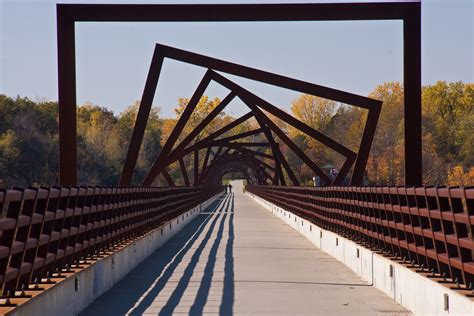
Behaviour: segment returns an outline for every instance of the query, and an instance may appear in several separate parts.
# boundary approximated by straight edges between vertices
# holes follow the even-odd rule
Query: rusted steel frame
[[[63,212],[63,216],[60,220],[60,227],[58,239],[55,242],[58,244],[54,246],[53,250],[55,255],[53,263],[49,267],[45,267],[46,269],[43,274],[51,273],[56,267],[64,264],[67,256],[67,252],[68,248],[67,241],[69,237],[71,232],[72,220],[72,216],[76,207],[77,200],[77,196],[79,192],[79,187],[70,187],[66,195],[63,199],[63,204],[59,206]]]
[[[349,224],[350,230],[349,234],[352,239],[356,239],[356,236],[359,236],[359,234],[355,229],[359,224],[359,218],[354,216],[355,211],[351,202],[351,193],[350,188],[346,188],[340,187],[340,197],[343,210],[345,210],[346,214],[349,219]]]
[[[77,230],[75,235],[69,238],[68,244],[73,244],[74,252],[71,256],[71,262],[78,262],[81,258],[78,256],[82,253],[84,245],[83,242],[78,242],[80,241],[79,237],[81,236],[81,229],[85,229],[88,227],[83,225],[84,217],[89,215],[85,215],[85,212],[90,210],[86,204],[88,199],[94,194],[94,190],[89,187],[81,187],[82,190],[85,190],[84,195],[79,197],[80,201],[79,207],[80,209],[80,214],[73,217],[73,223],[75,219],[78,222],[73,226]],[[76,251],[76,245],[80,245],[79,251]]]
[[[112,224],[111,224],[114,219],[115,215],[115,211],[118,193],[117,195],[117,188],[107,188],[105,192],[105,196],[103,200],[104,206],[102,213],[102,219],[105,224],[109,223],[111,225],[105,225],[101,228],[100,232],[101,241],[99,246],[98,244],[99,251],[106,249],[112,245],[113,245],[112,235],[114,230]]]
[[[246,104],[254,113],[258,113],[260,117],[282,140],[284,138],[293,145],[288,145],[295,153],[297,151],[304,156],[297,155],[326,183],[329,184],[331,182],[325,173],[318,167],[299,149],[295,150],[294,148],[299,148],[267,117],[260,109],[260,108],[268,112],[322,143],[346,157],[346,161],[350,161],[351,166],[357,155],[343,146],[320,133],[283,111],[237,84],[221,75],[213,71],[209,71],[213,80],[233,91],[242,99],[246,99]],[[281,132],[279,133],[274,129],[276,128]],[[284,134],[283,137],[278,134]]]
[[[61,220],[60,214],[66,215],[64,211],[60,210],[61,202],[69,198],[70,190],[65,188],[57,187],[53,187],[49,189],[50,193],[50,199],[53,199],[47,204],[49,205],[48,210],[54,214],[53,218],[41,233],[48,236],[48,241],[46,245],[39,250],[40,255],[45,258],[43,266],[38,269],[39,271],[35,273],[34,277],[39,279],[44,276],[48,266],[54,265],[57,255],[57,247],[53,248],[52,244],[53,240],[53,235],[56,231],[58,238],[58,244],[59,242],[59,238],[62,231],[63,224],[59,225],[58,224]]]
[[[206,154],[204,157],[204,160],[202,164],[201,172],[199,175],[199,184],[203,183],[202,182],[202,178],[205,173],[206,173],[208,167],[209,158],[210,156],[212,151],[212,147],[207,147]],[[223,147],[218,147],[221,148]]]
[[[80,187],[79,192],[84,194],[78,194],[78,201],[76,201],[76,207],[74,211],[74,215],[72,218],[73,226],[76,230],[74,235],[68,238],[67,244],[73,246],[73,253],[69,257],[71,263],[79,264],[80,256],[84,249],[84,243],[80,241],[81,232],[82,228],[84,233],[87,229],[87,225],[83,225],[84,218],[88,219],[88,215],[90,212],[85,215],[86,211],[90,211],[87,205],[87,201],[94,194],[94,190],[89,187]],[[79,214],[75,214],[77,213],[79,207]],[[75,249],[79,247],[79,251]],[[73,222],[76,221],[76,223]]]
[[[356,237],[355,235],[355,240],[357,240],[360,242],[364,242],[364,240],[365,236],[363,235],[362,230],[364,227],[364,221],[361,214],[360,214],[358,205],[357,204],[357,191],[348,189],[346,193],[348,193],[346,197],[349,203],[352,215],[355,219],[356,220],[355,231]]]
[[[369,187],[370,192],[371,196],[371,201],[373,212],[374,215],[376,219],[377,231],[377,235],[379,240],[378,243],[378,249],[387,250],[387,244],[385,240],[385,234],[383,222],[382,214],[379,208],[379,199],[377,191],[377,187]],[[377,222],[378,219],[378,224]]]
[[[190,183],[185,164],[182,157],[181,159],[180,157],[179,162],[180,168],[182,173],[183,179],[186,186],[190,186]]]
[[[373,209],[373,207],[371,207],[371,195],[370,188],[361,188],[361,189],[363,196],[363,200],[362,202],[364,210],[366,217],[369,222],[370,229],[371,233],[370,239],[372,244],[372,248],[375,248],[379,246],[379,241],[378,230],[376,220],[377,218]],[[373,235],[376,234],[376,236]]]
[[[199,150],[195,150],[194,153],[194,175],[193,184],[196,186],[198,184],[199,178]]]
[[[300,159],[304,162],[323,180],[325,184],[329,184],[331,182],[328,176],[306,155],[299,147],[295,145],[283,131],[279,128],[261,111],[259,107],[258,107],[253,104],[258,102],[250,95],[245,92],[247,90],[240,89],[241,88],[223,77],[215,77],[215,72],[213,75],[213,79],[220,83],[228,88],[233,89],[239,87],[239,97],[243,94],[245,95],[242,97],[248,100],[246,103],[256,115],[258,115],[261,120],[286,144],[290,147]]]
[[[397,235],[397,240],[401,254],[402,260],[406,261],[407,258],[410,261],[412,260],[411,255],[409,250],[401,245],[402,241],[408,244],[407,233],[405,229],[405,223],[403,214],[400,203],[400,198],[398,193],[398,187],[389,187],[390,195],[390,203],[393,214],[394,212],[394,217],[399,217],[398,223],[404,228],[398,229],[397,219],[395,222],[397,229],[397,234],[400,229],[401,233]],[[402,254],[404,251],[408,257],[408,258]],[[395,195],[395,197],[392,196]]]
[[[39,189],[33,188],[26,188],[28,189],[23,189],[23,193],[21,209],[21,216],[26,216],[30,219],[27,226],[28,228],[17,236],[21,239],[19,241],[24,243],[24,246],[20,254],[15,255],[21,258],[17,261],[19,261],[19,272],[15,284],[16,288],[20,288],[21,284],[28,284],[29,280],[29,275],[33,268],[34,260],[31,256],[27,256],[27,249],[30,243],[34,242],[36,247],[40,241],[38,239],[34,239],[30,237],[34,218],[36,213],[38,199],[40,193]],[[29,266],[28,272],[23,268],[25,267]],[[25,278],[25,271],[27,273]],[[32,201],[32,205],[28,205],[31,203]]]
[[[249,168],[254,170],[255,174],[259,180],[260,181],[262,181],[261,175],[258,172],[259,167],[258,163],[254,161],[250,161],[247,159],[243,159],[242,156],[237,155],[233,154],[228,154],[230,155],[226,155],[226,157],[225,161],[219,160],[221,161],[218,161],[213,165],[209,167],[210,171],[213,172],[209,175],[213,178],[217,178],[216,177],[215,173],[222,169],[228,164],[232,162],[237,162],[245,165]],[[244,172],[244,169],[240,171]],[[214,180],[218,180],[220,179],[216,179]]]
[[[239,167],[235,166],[231,167],[224,167],[218,170],[218,173],[213,177],[213,181],[217,183],[218,181],[222,179],[222,178],[226,173],[233,172],[240,172],[247,176],[247,179],[249,176],[246,168],[250,168],[248,166],[244,167],[245,164],[243,164],[243,165]]]
[[[34,251],[31,252],[32,256],[32,260],[28,260],[32,263],[32,267],[25,279],[27,284],[34,280],[35,275],[35,271],[38,270],[37,262],[40,262],[44,263],[46,259],[46,255],[41,256],[40,251],[40,245],[43,234],[45,220],[49,212],[49,206],[50,202],[51,190],[42,187],[38,189],[38,198],[41,201],[36,203],[35,209],[35,213],[42,216],[41,221],[38,228],[31,236],[37,240],[36,245]],[[39,208],[38,203],[43,206]]]
[[[203,139],[192,145],[188,147],[181,152],[179,156],[182,157],[192,152],[196,149],[205,147],[209,144],[216,138],[225,133],[229,131],[235,127],[241,124],[249,119],[254,116],[253,113],[250,112],[246,114],[228,124],[217,131],[209,135]],[[172,160],[177,159],[175,156]]]
[[[421,76],[421,2],[419,3],[414,3],[413,6],[404,13],[403,22],[403,33],[404,43],[403,47],[404,63],[404,138],[405,163],[405,185],[422,185],[422,180],[423,176],[422,169],[422,126],[421,85],[422,85]]]
[[[407,188],[386,187],[382,188],[316,188],[311,190],[323,193],[328,203],[321,206],[323,210],[319,218],[325,218],[326,224],[322,225],[338,232],[341,224],[350,230],[350,220],[344,220],[339,211],[340,207],[336,202],[335,196],[331,190],[341,190],[351,192],[357,196],[348,196],[348,203],[358,207],[360,216],[355,216],[365,223],[356,227],[356,231],[363,236],[357,240],[368,242],[373,239],[382,238],[385,242],[390,239],[390,244],[398,248],[396,257],[404,257],[404,253],[411,252],[418,257],[414,264],[420,265],[424,262],[431,268],[430,260],[448,268],[437,269],[455,282],[462,284],[467,287],[474,277],[472,265],[473,259],[470,254],[474,249],[472,237],[469,241],[465,239],[466,231],[462,226],[470,223],[471,219],[463,216],[465,205],[472,208],[474,197],[474,190],[465,191],[459,188]],[[304,197],[306,190],[300,190],[290,187],[284,188],[288,195],[278,187],[251,187],[246,188],[251,192],[254,188],[260,196],[264,192],[271,192],[262,195],[271,197],[277,205],[281,201],[287,201],[286,207],[297,212],[308,206]],[[413,247],[405,234],[413,233],[413,238],[426,237],[425,231],[418,231],[414,220],[418,213],[424,220],[425,226],[431,213],[448,229],[443,234],[440,226],[437,232],[433,229],[432,240],[434,244],[447,242],[443,249],[437,247],[430,251],[418,247],[419,242]],[[380,235],[372,227],[379,222],[384,227],[389,227],[395,229],[392,233],[393,237]],[[385,221],[379,220],[375,208],[381,208],[380,201],[385,201],[382,209],[393,212]],[[420,205],[421,209],[417,212],[409,208],[418,207],[415,201],[422,201],[425,196],[432,200],[426,206]],[[378,194],[375,196],[366,195],[369,193]],[[455,248],[459,251],[456,259]],[[465,201],[457,200],[465,197]],[[423,223],[420,218],[420,226]],[[447,251],[453,251],[450,255]],[[455,227],[450,225],[459,225]],[[442,233],[442,237],[438,236]],[[390,250],[389,246],[386,250]]]
[[[74,28],[75,22],[84,21],[182,21],[303,21],[326,20],[372,20],[397,19],[403,21],[404,84],[405,98],[405,155],[413,158],[406,161],[406,184],[421,185],[421,18],[421,3],[395,3],[282,4],[196,5],[105,5],[57,4],[59,108],[60,136],[60,180],[62,184],[74,185],[76,180],[76,128],[75,110],[76,102],[75,67],[75,39]],[[218,60],[200,58],[195,63],[213,64],[215,69],[251,79],[323,97],[350,104],[353,100],[358,104],[363,104],[363,97],[308,83],[263,71]],[[191,61],[185,56],[186,61]]]
[[[429,224],[431,232],[431,237],[430,238],[432,242],[434,251],[436,255],[436,258],[434,259],[436,263],[436,271],[441,274],[441,270],[440,261],[438,255],[439,252],[438,249],[435,237],[434,238],[435,230],[435,226],[433,221],[437,219],[432,219],[431,212],[430,198],[428,195],[428,190],[433,189],[432,187],[424,187],[423,189],[424,197],[426,205],[426,209],[428,210],[427,215],[428,213]],[[436,204],[436,209],[438,208]]]
[[[347,212],[351,219],[349,223],[349,227],[350,229],[349,234],[352,239],[359,240],[363,239],[360,233],[356,228],[361,226],[361,221],[354,203],[350,203],[353,201],[353,190],[350,188],[341,188],[342,192],[341,193],[342,199],[341,203],[344,203]],[[321,191],[318,188],[317,191]],[[324,208],[324,203],[323,206]]]
[[[376,130],[377,125],[381,110],[382,102],[378,101],[380,103],[371,105],[368,111],[367,118],[356,159],[350,183],[351,186],[363,186],[363,179],[368,159],[372,145]],[[346,168],[350,169],[350,165],[348,165],[346,160],[346,162],[341,169],[341,170]],[[406,159],[409,159],[410,156],[406,155]],[[339,182],[335,181],[334,185]],[[343,172],[339,172],[338,177],[339,175]],[[405,136],[405,140],[407,140],[406,135]],[[407,185],[413,183],[406,183]]]
[[[176,157],[180,157],[180,155],[183,151],[191,142],[195,138],[205,129],[214,118],[218,116],[227,105],[234,99],[235,95],[232,91],[199,123],[178,145],[177,145],[175,149],[171,151],[166,162],[167,164],[174,162]]]
[[[103,192],[103,196],[101,200],[102,206],[101,204],[99,218],[99,223],[107,223],[110,219],[110,209],[112,205],[112,195],[115,189],[111,188],[104,188]],[[106,225],[102,225],[98,227],[96,234],[96,238],[101,240],[95,244],[94,250],[99,252],[103,250],[106,246],[108,239],[107,240],[108,226]]]
[[[282,154],[279,145],[275,141],[273,137],[272,133],[268,126],[260,119],[257,120],[259,124],[263,129],[268,141],[271,145],[275,163],[277,169],[280,174],[280,180],[282,185],[286,185],[282,169],[280,168],[282,164],[285,169],[288,175],[294,186],[299,186],[299,182],[290,167],[286,159]]]
[[[204,176],[208,173],[210,167],[219,159],[222,154],[226,153],[231,149],[227,147],[226,146],[226,151],[223,153],[221,153],[224,148],[223,146],[219,147],[217,151],[213,156],[213,157],[208,165],[205,169],[204,171],[203,169],[199,180],[202,184]]]
[[[118,186],[126,186],[130,185],[138,156],[143,139],[152,104],[164,59],[164,56],[158,47],[155,47],[152,59],[138,111],[133,131],[129,144],[128,150],[120,180]]]
[[[365,210],[361,202],[362,198],[362,194],[359,187],[354,190],[354,205],[361,220],[361,227],[362,240],[368,247],[369,249],[372,245],[372,239],[369,237],[371,236],[366,233],[369,231],[369,224],[365,215]]]
[[[222,149],[223,151],[224,147],[219,147],[216,153],[214,154],[212,159],[209,165],[210,165],[216,161],[220,156],[222,153]],[[226,146],[226,151],[228,152],[227,148],[228,149],[231,149],[227,147]]]
[[[459,231],[458,222],[457,224],[456,217],[455,206],[453,202],[454,197],[452,195],[453,188],[448,188],[448,197],[447,197],[449,204],[449,208],[452,214],[453,219],[452,222],[453,228],[455,235],[456,245],[457,255],[461,260],[463,264],[465,257],[461,248],[460,243],[461,234]],[[463,282],[461,283],[467,284],[467,280],[466,273],[464,266],[464,264],[461,265],[461,275]],[[448,249],[447,249],[448,257],[449,255]],[[462,206],[462,201],[461,203],[461,208]]]
[[[467,237],[472,240],[474,240],[474,236],[473,232],[474,224],[471,215],[474,215],[474,209],[469,208],[468,202],[467,204],[468,198],[466,192],[469,188],[471,191],[474,187],[464,187],[462,190],[462,200],[467,202],[462,204],[463,212],[464,216],[465,214],[467,218],[468,219],[466,227],[467,233]],[[471,258],[474,258],[474,250],[471,250]],[[474,202],[471,207],[473,207],[474,208]],[[472,198],[473,200],[474,198],[474,193]],[[470,210],[471,212],[473,214],[470,214]]]
[[[230,148],[227,148],[222,154],[210,163],[208,168],[207,169],[207,173],[202,178],[211,176],[215,173],[216,169],[222,166],[231,162],[236,161],[244,162],[248,165],[249,161],[242,160],[242,158],[241,157],[236,155],[237,154],[229,154]]]
[[[166,168],[166,167],[162,169],[162,172],[163,176],[168,184],[171,186],[175,186],[175,184],[172,178]],[[151,183],[150,184],[151,186]]]
[[[230,154],[225,156],[226,159],[224,163],[231,161],[233,160],[231,159],[236,159],[241,161],[245,161],[249,160],[254,163],[272,171],[276,170],[275,169],[266,163],[256,158],[251,155],[242,153],[244,154]],[[215,168],[216,165],[219,166],[219,164],[222,160],[224,158],[220,159],[219,159],[208,167],[211,168]]]
[[[278,160],[275,160],[275,167],[274,176],[272,180],[273,181],[273,185],[285,185],[281,182],[282,178],[284,182],[283,174],[281,169],[281,165]]]
[[[266,142],[233,142],[227,143],[229,142],[219,140],[215,140],[208,144],[208,146],[226,146],[226,144],[230,144],[234,147],[232,148],[249,147],[270,147],[270,144]]]
[[[134,237],[142,235],[142,230],[149,219],[140,215],[149,213],[147,202],[138,204],[135,188],[110,189],[105,192],[102,188],[81,187],[72,188],[28,189],[10,190],[6,192],[0,192],[0,197],[5,215],[0,220],[0,227],[6,227],[2,232],[2,245],[8,247],[10,252],[1,255],[2,269],[0,276],[2,291],[10,291],[12,297],[20,285],[33,281],[30,276],[41,278],[52,275],[56,268],[62,269],[73,264],[75,269],[78,261],[94,254],[94,247],[99,244],[96,233],[99,226],[95,225],[97,219],[103,220],[102,248],[112,246]],[[215,192],[213,188],[207,188],[203,191],[200,187],[198,191],[208,194]],[[191,194],[188,203],[196,203]],[[101,209],[98,205],[106,203],[106,209]],[[33,234],[32,225],[39,225]],[[23,248],[18,248],[19,242],[23,243]],[[13,220],[22,216],[22,221]],[[17,229],[22,230],[15,236]],[[109,196],[105,199],[100,198],[105,195]],[[7,234],[11,240],[5,240]],[[28,248],[28,255],[23,254]],[[135,219],[140,222],[135,225]],[[91,237],[95,239],[93,243]]]
[[[10,201],[8,201],[8,194],[5,199],[9,206],[2,211],[2,215],[5,214],[9,218],[14,220],[14,226],[5,243],[9,244],[8,253],[4,270],[2,285],[2,289],[3,295],[10,287],[14,291],[21,273],[21,267],[24,262],[17,260],[13,260],[14,252],[13,245],[22,244],[23,248],[27,246],[27,240],[22,241],[21,233],[19,233],[20,227],[19,225],[23,210],[25,194],[25,190],[18,188],[14,188],[11,190],[16,191],[16,197],[11,197]],[[7,279],[8,268],[12,268],[15,273],[11,279]]]
[[[173,147],[175,143],[180,135],[186,124],[200,100],[203,94],[210,82],[211,78],[210,74],[211,74],[209,69],[202,79],[190,100],[184,110],[175,126],[167,140],[142,184],[145,186],[150,186],[158,174],[163,171],[164,167],[166,166],[167,158]]]
[[[278,147],[268,126],[264,123],[260,117],[256,111],[256,117],[257,121],[264,133],[266,138],[270,145],[272,150],[275,168],[275,175],[272,181],[274,185],[278,185],[279,180],[282,185],[286,185],[285,184],[284,176],[281,167],[281,154]],[[247,103],[247,99],[241,98],[244,103]]]
[[[453,275],[450,258],[448,244],[446,237],[445,226],[443,212],[440,200],[439,192],[441,188],[445,188],[443,187],[437,187],[435,188],[436,192],[436,201],[438,210],[440,214],[440,224],[443,237],[444,250],[447,256],[448,256],[448,260],[450,261],[448,265],[448,271],[451,276]],[[446,263],[444,263],[440,262],[440,269],[442,266],[441,264],[446,265]],[[444,273],[444,271],[440,271],[440,273]]]
[[[208,167],[208,163],[211,150],[211,147],[208,147],[206,151],[206,152],[202,166],[201,171],[200,177],[204,173],[206,168]]]
[[[98,243],[97,236],[98,228],[95,227],[100,225],[100,215],[103,210],[102,203],[104,194],[106,191],[106,189],[101,187],[94,187],[94,197],[91,203],[90,211],[89,216],[89,221],[88,225],[91,224],[91,229],[86,231],[86,238],[89,243],[87,249],[80,255],[86,257],[95,255],[95,250]]]
[[[238,155],[235,156],[237,156],[247,158],[263,166],[267,169],[272,170],[270,171],[275,171],[275,168],[263,161],[257,158],[251,154],[247,152],[243,151],[240,150],[242,149],[236,148],[236,150],[240,153],[242,154]]]
[[[79,226],[78,233],[75,239],[75,243],[80,245],[80,249],[73,257],[73,261],[78,260],[76,261],[83,260],[87,257],[86,255],[90,246],[90,225],[92,218],[93,212],[95,211],[94,206],[94,201],[97,197],[99,190],[95,187],[87,187],[87,193],[84,199],[83,204],[83,210],[81,218],[79,221]]]
[[[419,199],[419,195],[423,196],[423,192],[420,193],[422,194],[417,193],[419,190],[419,188],[413,188],[413,194],[415,202],[415,206],[412,208],[410,208],[410,212],[414,209],[420,225],[419,225],[421,232],[421,237],[422,245],[423,252],[421,257],[420,260],[423,260],[425,265],[428,269],[428,271],[430,270],[431,266],[429,258],[427,252],[427,240],[431,238],[426,236],[425,229],[430,227],[430,223],[429,221],[427,227],[423,224],[426,223],[426,219],[423,219],[420,213],[420,209],[424,207],[426,205],[420,205]],[[417,245],[417,252],[419,248]]]
[[[265,180],[270,179],[268,180],[272,180],[272,178],[268,172],[264,169],[263,168],[262,173],[263,175]],[[266,181],[265,184],[267,184]]]
[[[260,129],[253,130],[230,136],[223,138],[215,140],[213,141],[216,142],[231,142],[231,141],[239,139],[244,138],[251,136],[257,135],[263,132],[263,131],[260,127]]]
[[[233,146],[233,143],[228,143],[224,146],[230,149],[232,149],[243,154],[247,154],[251,156],[257,158],[254,156],[262,156],[260,157],[272,159],[274,157],[264,154],[260,153],[256,151],[245,148],[247,147]],[[271,170],[274,170],[274,168],[270,166]]]
[[[259,151],[249,149],[245,147],[238,146],[234,146],[234,143],[229,143],[225,144],[226,147],[238,150],[242,152],[248,153],[253,155],[256,156],[260,156],[260,157],[273,160],[273,156],[262,152],[257,152]]]
[[[339,220],[338,211],[334,206],[333,203],[332,199],[333,197],[328,187],[322,187],[322,192],[324,196],[327,201],[325,207],[328,211],[332,209],[332,212],[327,212],[328,217],[336,222]],[[339,224],[332,223],[331,225],[333,229],[333,231],[339,234],[344,235],[345,229],[342,225],[337,225]],[[299,194],[294,197],[291,196],[288,198],[296,200],[302,199],[302,198]]]
[[[95,199],[95,210],[93,218],[93,226],[90,234],[91,238],[94,242],[88,251],[91,257],[97,257],[101,247],[102,241],[102,232],[104,229],[101,223],[105,222],[105,212],[106,214],[105,206],[108,199],[108,192],[112,189],[103,187],[98,187],[99,191],[98,195]]]
[[[229,164],[225,162],[221,162],[218,166],[215,166],[216,169],[215,173],[219,173],[218,174],[213,176],[214,180],[215,181],[220,180],[223,176],[224,175],[229,172],[238,172],[247,173],[247,169],[254,169],[254,172],[258,179],[258,177],[260,177],[258,170],[260,168],[251,162],[239,160],[234,160],[233,163],[239,163],[240,165],[239,166],[225,167]]]
[[[397,252],[395,255],[397,257],[402,257],[403,259],[403,253],[404,249],[401,247],[400,242],[402,239],[399,233],[398,224],[399,222],[397,218],[398,217],[402,215],[400,213],[395,211],[394,207],[394,203],[392,195],[393,195],[392,188],[394,187],[385,187],[386,191],[388,195],[388,199],[387,203],[389,207],[389,210],[388,210],[391,215],[395,228],[394,229],[395,233],[395,237],[394,241],[396,246]]]
[[[410,236],[413,240],[412,243],[417,247],[416,238],[416,234],[414,230],[414,220],[411,213],[410,208],[410,203],[407,191],[408,187],[398,186],[396,190],[397,190],[398,202],[403,221],[405,238],[407,245],[408,249],[408,253],[410,262],[421,263],[420,257],[418,251],[410,251],[410,240],[409,242]],[[409,230],[406,229],[405,217],[404,214],[406,212],[408,212],[408,220]],[[413,252],[416,258],[415,260],[412,256],[412,252]]]
[[[278,154],[276,154],[280,157],[280,161],[284,168],[286,172],[293,184],[293,185],[297,186],[301,185],[300,184],[297,178],[293,172],[290,166],[285,157],[282,153],[279,146],[277,146],[277,150]]]
[[[388,224],[393,219],[391,219],[388,211],[387,210],[387,204],[385,200],[385,193],[387,189],[386,187],[382,187],[381,186],[380,191],[381,200],[379,200],[379,204],[383,204],[382,205],[383,214]],[[391,251],[388,252],[392,254],[394,254],[393,255],[398,252],[395,247],[396,247],[396,245],[394,241],[394,237],[392,237],[392,230],[393,228],[388,225],[386,227],[388,232]]]
[[[386,196],[388,189],[387,187],[381,187],[380,189],[381,197],[381,201],[378,202],[382,204],[383,215],[385,216],[385,220],[387,223],[386,227],[389,235],[389,241],[391,250],[392,251],[388,252],[394,255],[399,253],[399,250],[397,248],[395,240],[396,240],[396,235],[394,238],[393,235],[397,232],[393,232],[394,227],[391,227],[390,222],[394,222],[393,215],[393,213],[388,210],[387,209],[390,202],[390,201],[386,202]]]
[[[212,170],[211,166],[215,164],[216,166],[225,156],[226,158],[229,154],[230,148],[225,148],[224,150],[219,156],[216,154],[209,165],[209,166],[208,170],[212,171]],[[218,148],[222,148],[224,147],[220,147]],[[208,175],[207,173],[206,176]]]

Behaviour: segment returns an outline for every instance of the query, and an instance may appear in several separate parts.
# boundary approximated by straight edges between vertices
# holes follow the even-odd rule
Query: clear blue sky
[[[76,26],[77,72],[77,99],[79,104],[90,102],[120,112],[136,100],[140,99],[155,43],[161,43],[317,83],[367,96],[380,83],[387,81],[402,81],[402,33],[401,22],[395,21],[351,22],[231,23],[81,23]],[[0,0],[0,94],[27,96],[33,99],[57,100],[57,71],[55,5],[58,1],[39,0]],[[439,80],[473,82],[474,59],[474,0],[424,0],[422,6],[423,84],[431,84]],[[173,110],[178,97],[190,97],[205,69],[168,60],[164,65],[154,102],[165,117],[174,116]],[[280,107],[289,107],[297,93],[238,78],[233,78],[246,87]],[[213,84],[205,94],[224,98],[226,90]],[[236,103],[227,111],[237,116],[246,112],[242,104]],[[133,1],[84,1],[59,1],[59,2],[121,3]],[[175,1],[167,3],[213,3],[208,1]],[[248,2],[293,2],[289,1],[244,1]],[[141,3],[158,3],[158,1],[141,1]],[[335,0],[318,2],[344,2]]]

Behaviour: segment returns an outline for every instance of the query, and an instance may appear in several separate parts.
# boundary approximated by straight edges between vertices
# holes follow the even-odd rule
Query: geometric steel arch
[[[168,58],[208,68],[163,147],[142,184],[149,187],[158,175],[162,173],[168,181],[166,174],[166,166],[178,159],[182,158],[188,144],[236,97],[240,98],[250,109],[260,126],[259,132],[263,132],[272,150],[275,168],[274,184],[284,184],[283,172],[281,168],[282,164],[293,184],[298,186],[298,182],[275,142],[272,133],[276,134],[314,173],[320,177],[325,185],[340,185],[355,162],[351,180],[351,185],[361,185],[367,161],[381,108],[382,102],[377,100],[271,73],[167,46],[156,44],[142,99],[120,182],[120,185],[129,185],[138,155],[145,128],[164,59]],[[359,149],[357,154],[329,137],[298,120],[289,114],[218,73],[215,70],[290,89],[296,90],[363,108],[368,110],[367,119]],[[265,111],[273,115],[345,157],[346,159],[336,178],[331,179],[263,112]],[[173,149],[186,124],[211,81],[218,83],[231,91],[211,113]],[[198,165],[196,161],[194,170],[198,170]],[[172,185],[171,181],[167,182]]]
[[[187,4],[181,5],[153,4],[57,4],[58,73],[58,87],[60,162],[59,182],[64,185],[75,185],[77,181],[77,149],[75,41],[75,26],[77,22],[203,22],[300,21],[397,20],[402,22],[403,34],[404,135],[405,147],[405,185],[422,185],[421,134],[421,5],[419,1],[402,2],[352,3],[257,4]],[[250,77],[263,75],[263,78],[252,78],[260,81],[278,85],[283,77],[265,72],[259,74],[252,70],[244,67],[237,71],[249,71]],[[361,178],[363,159],[356,161],[357,173],[353,175],[351,182],[356,184]],[[147,116],[140,115],[133,136],[141,135],[140,127]],[[150,101],[153,96],[144,94],[141,103],[147,103],[147,97]],[[362,159],[366,150],[361,146],[358,154]],[[127,183],[128,174],[124,174],[121,183]],[[128,159],[125,170],[128,170],[133,159]],[[294,89],[304,93],[317,94],[305,91],[306,85],[303,89]],[[333,90],[326,88],[324,92],[331,94]],[[223,71],[217,67],[209,67],[216,70]],[[153,82],[147,80],[147,86]],[[161,64],[151,66],[161,67]]]

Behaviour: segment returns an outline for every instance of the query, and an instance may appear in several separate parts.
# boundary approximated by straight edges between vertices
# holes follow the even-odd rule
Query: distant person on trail
[[[228,184],[228,187],[229,193],[232,193],[232,185],[230,184]]]

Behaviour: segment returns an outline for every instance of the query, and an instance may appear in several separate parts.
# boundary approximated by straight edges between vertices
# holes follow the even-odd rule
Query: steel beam
[[[164,169],[167,157],[172,149],[175,143],[185,126],[195,108],[199,102],[203,94],[210,82],[210,70],[208,70],[204,76],[201,81],[190,100],[188,104],[185,108],[178,121],[175,127],[172,131],[161,151],[154,163],[148,174],[143,182],[143,186],[149,186],[160,172]]]
[[[119,186],[128,186],[131,182],[141,146],[152,105],[164,58],[157,46],[156,46],[152,59],[140,104],[130,142],[121,177],[119,182]]]

